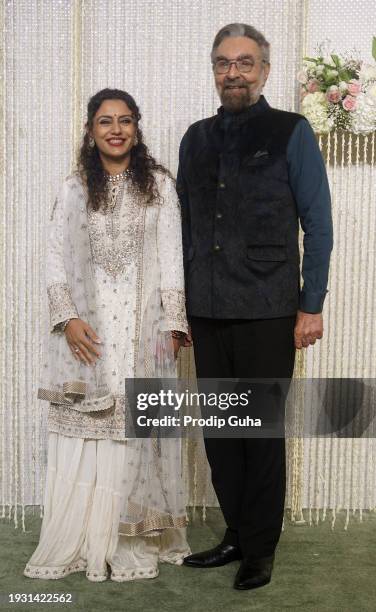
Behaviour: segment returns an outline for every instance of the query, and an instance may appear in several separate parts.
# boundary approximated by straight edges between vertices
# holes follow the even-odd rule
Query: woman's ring
[[[74,350],[75,353],[78,353],[80,349],[76,347]]]

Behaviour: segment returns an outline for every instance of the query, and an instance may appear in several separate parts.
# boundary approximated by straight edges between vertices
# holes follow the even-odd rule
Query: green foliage
[[[356,74],[354,70],[354,72],[352,72],[347,69],[342,69],[339,73],[339,81],[343,81],[347,82],[353,78],[355,78]]]
[[[331,54],[331,57],[334,63],[338,70],[340,68],[341,64],[339,56],[334,54]]]
[[[318,60],[322,58],[314,58],[308,57],[304,57],[303,59],[304,61],[308,61],[316,64],[321,63]]]

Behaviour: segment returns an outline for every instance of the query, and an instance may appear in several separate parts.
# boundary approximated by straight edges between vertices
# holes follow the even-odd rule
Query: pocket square
[[[268,156],[269,154],[270,153],[266,150],[258,150],[254,155],[254,156],[252,157],[257,158],[264,156]]]

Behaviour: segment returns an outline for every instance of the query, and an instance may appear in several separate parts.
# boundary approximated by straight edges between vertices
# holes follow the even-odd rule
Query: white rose
[[[302,102],[302,111],[312,126],[313,130],[318,133],[326,133],[330,131],[333,126],[333,120],[328,118],[328,104],[324,92],[314,92],[316,93],[306,95]]]
[[[318,75],[322,75],[324,71],[325,67],[321,64],[319,64],[316,68],[316,74]]]
[[[361,92],[357,97],[357,106],[354,112],[351,113],[351,123],[352,131],[356,133],[361,133],[365,134],[373,132],[376,128],[376,102],[374,98]]]
[[[368,88],[366,93],[367,97],[370,97],[376,101],[376,84],[373,84],[372,86]]]
[[[359,77],[363,82],[365,81],[372,80],[376,80],[376,66],[371,64],[363,63],[362,64],[359,73]]]
[[[323,92],[317,92],[310,94],[305,97],[302,104],[303,109],[306,108],[306,109],[322,104],[326,104],[326,100],[325,95]]]
[[[344,93],[346,90],[347,92],[347,83],[344,81],[340,81],[338,86],[341,92]]]
[[[336,70],[330,70],[329,69],[328,74],[329,79],[330,77],[334,77],[338,76],[338,71]]]

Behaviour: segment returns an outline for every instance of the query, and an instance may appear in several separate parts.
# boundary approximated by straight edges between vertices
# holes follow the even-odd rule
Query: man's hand
[[[317,339],[321,339],[323,335],[323,318],[321,313],[317,314],[312,314],[298,311],[297,316],[294,333],[295,345],[296,349],[307,348],[310,344],[314,345]]]

